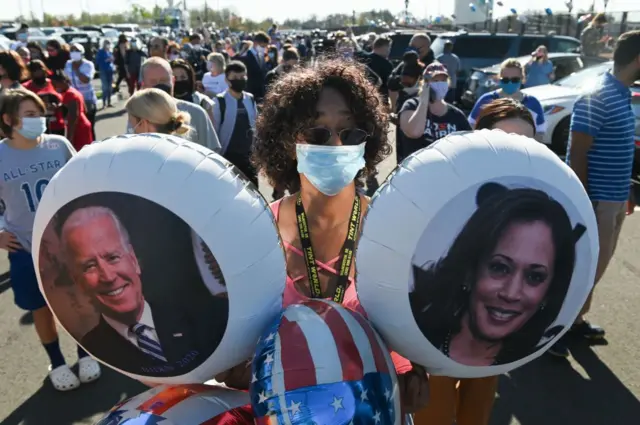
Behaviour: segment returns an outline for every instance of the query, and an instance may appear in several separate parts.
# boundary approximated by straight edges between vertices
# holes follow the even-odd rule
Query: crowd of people
[[[332,297],[340,282],[347,281],[347,298],[357,307],[353,265],[345,275],[335,266],[348,232],[347,222],[355,202],[368,208],[367,191],[375,190],[377,167],[393,150],[388,131],[392,122],[396,127],[395,153],[398,164],[415,152],[454,132],[493,128],[538,139],[545,131],[545,115],[538,99],[521,91],[525,78],[531,84],[546,84],[554,74],[544,46],[538,47],[527,65],[507,58],[500,67],[499,88],[480,97],[468,117],[455,104],[456,77],[461,64],[450,41],[441,57],[434,57],[428,34],[414,34],[400,64],[394,67],[388,58],[392,40],[381,35],[359,43],[349,31],[339,34],[333,58],[316,57],[308,37],[281,38],[275,26],[267,32],[257,32],[247,39],[193,33],[185,45],[158,36],[150,40],[148,55],[123,35],[114,47],[106,40],[95,57],[102,87],[101,107],[112,107],[112,97],[124,80],[130,94],[125,107],[128,117],[127,134],[161,133],[182,137],[215,151],[235,165],[256,186],[261,173],[274,189],[272,209],[286,249],[287,277],[284,304],[315,296],[309,284],[308,269],[315,266],[320,277],[323,297]],[[60,350],[54,318],[38,288],[31,255],[31,231],[38,203],[49,179],[82,147],[96,140],[95,119],[99,103],[93,83],[94,63],[85,59],[82,45],[63,46],[51,39],[45,51],[31,52],[28,61],[16,50],[0,52],[0,133],[0,168],[5,177],[0,183],[0,198],[4,204],[5,227],[0,233],[0,248],[8,251],[16,306],[33,312],[35,328],[51,362],[49,376],[55,389],[66,391],[100,377],[100,366],[79,346],[80,369],[77,376],[68,366]],[[602,277],[614,252],[627,209],[634,148],[634,116],[631,110],[629,88],[640,76],[640,30],[620,35],[613,55],[614,69],[578,99],[573,113],[567,161],[579,177],[593,202],[598,224],[600,252],[596,282]],[[498,377],[466,379],[433,376],[394,353],[404,412],[414,414],[414,424],[487,425],[493,406]],[[317,264],[311,267],[302,252],[296,209],[301,204],[306,214]],[[606,331],[586,320],[590,299],[570,332],[586,339],[602,339]],[[245,363],[215,377],[233,388],[247,388],[251,374]],[[566,340],[562,338],[548,353],[564,357],[569,355]],[[327,159],[337,164],[327,168]]]

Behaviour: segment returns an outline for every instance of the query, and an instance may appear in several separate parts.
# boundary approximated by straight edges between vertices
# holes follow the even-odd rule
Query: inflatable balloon
[[[436,22],[434,23],[439,23],[441,22],[441,18],[442,17],[438,16],[436,17],[435,17],[434,21]]]
[[[50,181],[33,188],[38,197],[42,195],[35,219],[33,249],[40,287],[57,320],[83,348],[102,363],[143,382],[174,384],[202,382],[250,357],[263,326],[280,313],[286,275],[284,254],[271,210],[256,188],[229,162],[205,148],[171,136],[146,134],[119,136],[85,147]]]
[[[476,5],[472,3],[469,3],[469,7],[472,12],[476,12],[477,8],[476,10]]]
[[[598,254],[598,233],[591,202],[575,173],[544,145],[532,139],[495,130],[451,134],[408,157],[376,192],[366,215],[356,256],[358,267],[357,291],[359,299],[370,320],[381,333],[390,348],[436,375],[465,378],[500,375],[537,358],[570,328],[593,286]]]
[[[252,366],[252,378],[250,393],[257,424],[288,424],[292,425],[365,423],[385,425],[401,424],[401,412],[397,381],[394,367],[387,349],[375,330],[361,315],[330,301],[316,299],[300,304],[294,304],[285,309],[277,320],[265,331],[258,344]]]
[[[510,11],[511,13],[515,15],[516,13],[517,15],[517,10],[515,8],[511,8]]]
[[[553,15],[553,12],[551,8],[546,8],[545,11],[546,14],[550,16]]]
[[[168,425],[222,425],[230,423],[252,425],[254,422],[248,393],[226,388],[199,384],[172,386],[158,386],[118,404],[107,413],[105,417],[98,421],[95,425],[151,425],[155,424]]]
[[[505,6],[504,5],[502,1],[498,1],[496,4],[501,7],[501,6]]]

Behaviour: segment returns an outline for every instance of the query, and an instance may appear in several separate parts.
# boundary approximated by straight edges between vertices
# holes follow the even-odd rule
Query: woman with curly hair
[[[361,193],[364,179],[376,172],[376,167],[391,151],[387,137],[389,118],[378,91],[368,79],[363,66],[351,61],[329,60],[311,69],[300,69],[284,75],[273,84],[264,100],[262,112],[257,121],[253,157],[256,167],[266,175],[272,186],[285,188],[294,194],[275,201],[271,206],[286,248],[287,276],[284,304],[288,305],[310,298],[328,298],[362,312],[355,292],[353,256],[362,217],[369,204],[369,199]],[[405,412],[410,413],[426,402],[427,378],[423,369],[394,354]]]

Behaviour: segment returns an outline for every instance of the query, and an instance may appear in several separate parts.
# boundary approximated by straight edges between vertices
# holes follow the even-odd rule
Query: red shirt
[[[58,107],[51,114],[49,111],[51,105],[55,100],[55,103],[60,104],[63,97],[54,89],[50,79],[46,78],[44,86],[40,87],[36,86],[33,80],[29,80],[23,84],[24,88],[35,93],[35,94],[39,95],[47,107],[48,110],[46,116],[48,130],[57,131],[65,130],[65,124],[62,109]]]
[[[68,90],[62,93],[62,104],[69,108],[71,104],[75,102],[78,109],[75,132],[72,140],[70,140],[75,149],[78,151],[84,146],[93,142],[93,138],[91,130],[91,124],[86,116],[84,100],[82,95],[79,91],[72,87],[69,87]],[[65,119],[65,123],[68,127],[68,119]],[[69,130],[67,127],[67,134],[69,134]]]

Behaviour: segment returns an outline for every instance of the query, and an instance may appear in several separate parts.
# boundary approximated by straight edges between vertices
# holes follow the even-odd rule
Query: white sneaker
[[[92,382],[98,379],[101,375],[101,369],[99,363],[88,355],[79,359],[78,364],[78,373],[80,382],[84,384]]]
[[[49,377],[55,389],[59,391],[69,391],[78,388],[80,385],[80,381],[78,378],[68,366],[65,364],[54,369],[49,366]]]

